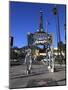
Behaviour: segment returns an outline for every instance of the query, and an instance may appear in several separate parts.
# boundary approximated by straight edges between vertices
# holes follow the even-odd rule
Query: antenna
[[[39,32],[42,32],[43,30],[43,15],[42,17],[43,11],[40,10],[40,17],[39,28]]]

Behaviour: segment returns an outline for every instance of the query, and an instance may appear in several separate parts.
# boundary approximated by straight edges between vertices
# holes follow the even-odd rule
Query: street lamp
[[[58,9],[56,5],[55,6],[53,9],[53,13],[56,17],[56,22],[57,34],[57,42],[58,52],[59,50],[58,55],[60,55],[61,59],[60,57],[60,63],[62,59],[62,56],[60,44],[61,40],[60,35],[60,27],[59,16]]]
[[[56,22],[57,28],[56,26],[57,30],[57,48],[58,46],[58,42],[59,44],[61,40],[60,35],[60,29],[59,16],[58,9],[56,5],[55,6],[53,9],[53,13],[56,17]]]

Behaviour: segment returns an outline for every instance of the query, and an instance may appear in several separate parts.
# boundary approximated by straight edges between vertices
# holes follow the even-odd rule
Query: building
[[[15,39],[11,36],[9,37],[10,41],[9,39],[10,45],[11,48],[13,45],[13,39]]]
[[[39,27],[37,31],[32,33],[28,33],[27,35],[27,39],[28,45],[29,46],[32,48],[34,46],[39,47],[39,51],[38,52],[39,54],[37,55],[41,55],[45,56],[46,54],[46,50],[48,47],[49,49],[52,43],[52,35],[47,32],[44,31],[43,24],[43,13],[44,12],[40,11],[40,21],[39,19],[40,23],[39,21]],[[37,51],[38,50],[34,51],[37,52]],[[35,47],[34,49],[36,49]]]
[[[34,41],[33,36],[34,34],[29,32],[27,35],[27,39],[28,45],[29,46],[31,47],[33,43],[33,39]]]

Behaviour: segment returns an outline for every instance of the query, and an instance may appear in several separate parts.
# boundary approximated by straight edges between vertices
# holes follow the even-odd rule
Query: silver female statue
[[[25,57],[26,71],[27,75],[31,73],[32,63],[31,53],[31,49],[26,50],[27,53]]]

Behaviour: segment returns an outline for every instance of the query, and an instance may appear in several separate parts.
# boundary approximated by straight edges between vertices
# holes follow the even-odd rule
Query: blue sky
[[[57,36],[56,32],[57,34],[56,29],[56,17],[53,15],[52,10],[54,6],[54,4],[50,4],[36,3],[30,3],[20,2],[16,2],[10,1],[10,7],[9,5],[10,11],[9,17],[10,19],[10,25],[9,23],[10,27],[10,36],[13,36],[14,38],[14,46],[21,47],[25,46],[26,44],[27,46],[27,33],[30,32],[36,32],[39,27],[39,15],[40,17],[39,11],[42,10],[43,12],[43,23],[44,31],[46,31],[46,21],[47,19],[49,23],[48,28],[48,32],[50,33],[54,33],[54,47],[58,46],[57,45]],[[65,6],[63,5],[57,5],[58,9],[59,16],[60,22],[60,27],[61,37],[61,41],[65,42],[64,41],[65,39],[64,36],[64,31],[65,15]]]

